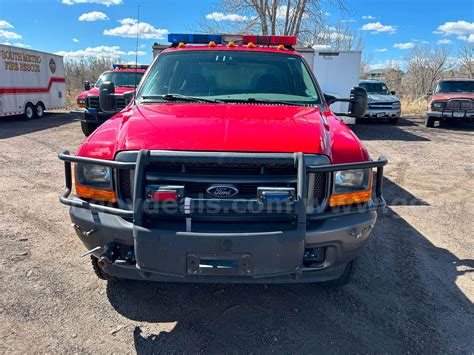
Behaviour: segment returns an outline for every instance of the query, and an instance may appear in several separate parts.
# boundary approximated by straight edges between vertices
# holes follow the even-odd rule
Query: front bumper
[[[338,278],[344,270],[346,264],[354,258],[365,243],[376,220],[376,210],[386,205],[382,195],[383,166],[388,162],[383,158],[376,161],[349,164],[304,166],[304,155],[299,153],[294,155],[298,165],[298,199],[295,203],[296,222],[289,228],[276,225],[274,229],[268,229],[269,223],[254,224],[250,227],[245,219],[241,220],[237,230],[223,230],[223,225],[214,222],[191,230],[175,224],[150,221],[145,215],[143,199],[143,175],[147,164],[154,159],[154,152],[140,151],[136,162],[109,161],[70,156],[67,152],[60,153],[60,158],[65,161],[66,179],[66,189],[60,199],[62,203],[71,206],[70,215],[78,235],[88,250],[101,247],[92,254],[99,258],[108,244],[115,243],[125,249],[134,250],[134,263],[118,260],[105,266],[105,271],[111,275],[124,278],[164,281],[203,282],[237,282],[250,283],[324,281]],[[375,183],[375,197],[367,204],[319,213],[307,213],[304,196],[307,174],[345,169],[369,168],[377,168]],[[72,187],[71,162],[98,163],[120,169],[134,167],[135,173],[133,211],[95,204],[75,198],[69,198]],[[324,256],[319,262],[308,267],[303,261],[306,250],[324,250]],[[242,159],[247,153],[238,155],[237,159]],[[183,156],[187,153],[171,152]],[[197,153],[210,157],[209,153]],[[155,159],[160,159],[158,151]]]
[[[365,115],[366,118],[399,118],[401,115],[401,109],[393,109],[371,108],[367,108]]]
[[[441,119],[473,119],[474,117],[474,111],[454,111],[448,110],[450,111],[428,111],[427,114],[428,117],[433,117]]]
[[[91,108],[78,108],[70,111],[73,116],[73,119],[77,121],[87,122],[91,123],[95,123],[99,125],[103,123],[114,115],[116,113],[107,113]]]

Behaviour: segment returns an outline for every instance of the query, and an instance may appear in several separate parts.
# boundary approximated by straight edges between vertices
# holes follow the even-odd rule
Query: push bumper
[[[104,213],[96,213],[82,208],[70,207],[70,216],[78,236],[88,250],[111,243],[115,243],[135,249],[137,263],[133,265],[119,262],[108,264],[104,268],[107,273],[113,276],[130,279],[158,281],[191,282],[278,283],[305,282],[319,282],[338,278],[344,270],[346,263],[355,258],[367,241],[376,220],[376,212],[372,211],[336,217],[308,223],[303,240],[296,240],[284,232],[263,234],[233,233],[218,236],[174,231],[163,231],[145,228],[138,228],[124,218]],[[315,267],[304,267],[303,262],[305,250],[320,248],[325,250],[324,260]],[[203,260],[208,264],[212,261],[230,265],[238,265],[236,272],[227,272],[230,268],[223,268],[211,274],[209,270],[203,269]],[[278,270],[283,265],[289,265],[287,258],[294,259],[289,262],[298,266],[291,270]],[[98,259],[103,251],[99,250],[93,253]],[[266,269],[263,273],[255,274],[258,269]]]
[[[346,264],[355,257],[365,243],[376,220],[376,210],[386,205],[382,195],[383,167],[388,161],[384,158],[368,162],[331,165],[305,165],[304,154],[298,153],[290,156],[298,167],[297,198],[294,208],[296,219],[292,225],[278,226],[269,230],[269,223],[241,224],[233,230],[222,230],[223,226],[212,222],[208,227],[188,229],[176,224],[169,224],[150,220],[144,209],[144,188],[143,184],[146,167],[151,161],[165,158],[180,159],[189,159],[190,152],[161,152],[139,151],[137,161],[109,161],[73,156],[64,151],[58,156],[65,161],[66,189],[59,200],[70,207],[71,219],[78,235],[88,250],[95,249],[94,256],[100,257],[111,243],[131,252],[132,258],[121,258],[103,266],[106,272],[116,277],[164,281],[201,282],[235,282],[250,283],[324,281],[338,278],[344,270]],[[375,183],[375,196],[369,203],[318,213],[307,213],[305,195],[308,174],[358,168],[376,168]],[[133,211],[91,203],[74,197],[70,198],[72,183],[71,162],[84,162],[109,166],[116,169],[135,169],[135,178]],[[247,159],[266,159],[261,155],[250,153],[236,153],[234,158],[241,161]],[[193,159],[216,159],[212,153],[192,152]],[[319,255],[317,262],[309,264],[305,262],[308,252]],[[270,159],[281,159],[276,156]]]
[[[107,113],[91,108],[85,109],[87,108],[80,108],[69,111],[73,115],[73,119],[77,121],[87,122],[91,123],[95,123],[99,125],[103,123],[115,114],[113,113]]]
[[[379,109],[369,108],[366,110],[365,117],[368,118],[399,118],[401,114],[401,109]]]
[[[428,111],[427,113],[427,117],[433,117],[441,119],[473,119],[474,117],[474,111]]]

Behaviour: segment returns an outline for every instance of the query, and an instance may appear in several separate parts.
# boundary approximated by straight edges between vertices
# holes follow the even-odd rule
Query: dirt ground
[[[61,148],[77,149],[83,139],[79,124],[67,114],[50,114],[41,120],[26,122],[14,117],[0,121],[0,353],[56,352],[175,353],[203,352],[288,353],[474,353],[474,182],[474,127],[470,124],[457,124],[448,128],[426,129],[420,119],[402,119],[398,125],[368,123],[353,127],[374,158],[383,153],[391,160],[386,169],[385,192],[388,206],[380,216],[370,242],[360,256],[353,283],[341,289],[329,290],[317,285],[213,285],[142,283],[137,282],[109,283],[96,279],[88,259],[78,259],[84,249],[70,225],[67,208],[57,201],[63,186],[63,167],[56,155]]]

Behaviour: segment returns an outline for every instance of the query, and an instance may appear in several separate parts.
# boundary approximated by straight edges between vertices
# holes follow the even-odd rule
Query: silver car
[[[365,116],[366,118],[387,119],[391,124],[396,124],[401,114],[401,106],[399,97],[395,95],[395,91],[390,91],[384,82],[376,80],[364,80],[359,83],[359,85],[367,90],[368,94],[368,107]]]

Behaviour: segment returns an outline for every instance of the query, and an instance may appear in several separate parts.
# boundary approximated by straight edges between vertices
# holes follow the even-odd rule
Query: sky
[[[199,22],[207,17],[226,22],[238,21],[242,18],[236,14],[219,12],[218,0],[13,0],[0,0],[0,42],[59,54],[69,57],[81,55],[118,55],[125,61],[134,61],[136,49],[136,30],[137,8],[140,4],[140,34],[138,56],[139,63],[149,63],[152,57],[151,47],[154,42],[166,44],[168,32],[183,33],[192,33],[199,29]],[[474,0],[453,0],[448,2],[439,0],[394,0],[390,1],[370,0],[344,0],[348,9],[347,13],[341,13],[338,8],[328,7],[324,14],[329,25],[335,25],[341,21],[364,38],[364,57],[369,58],[373,68],[383,67],[392,61],[399,62],[403,65],[404,59],[413,47],[418,45],[447,46],[451,49],[454,57],[459,46],[468,43],[474,44]]]

